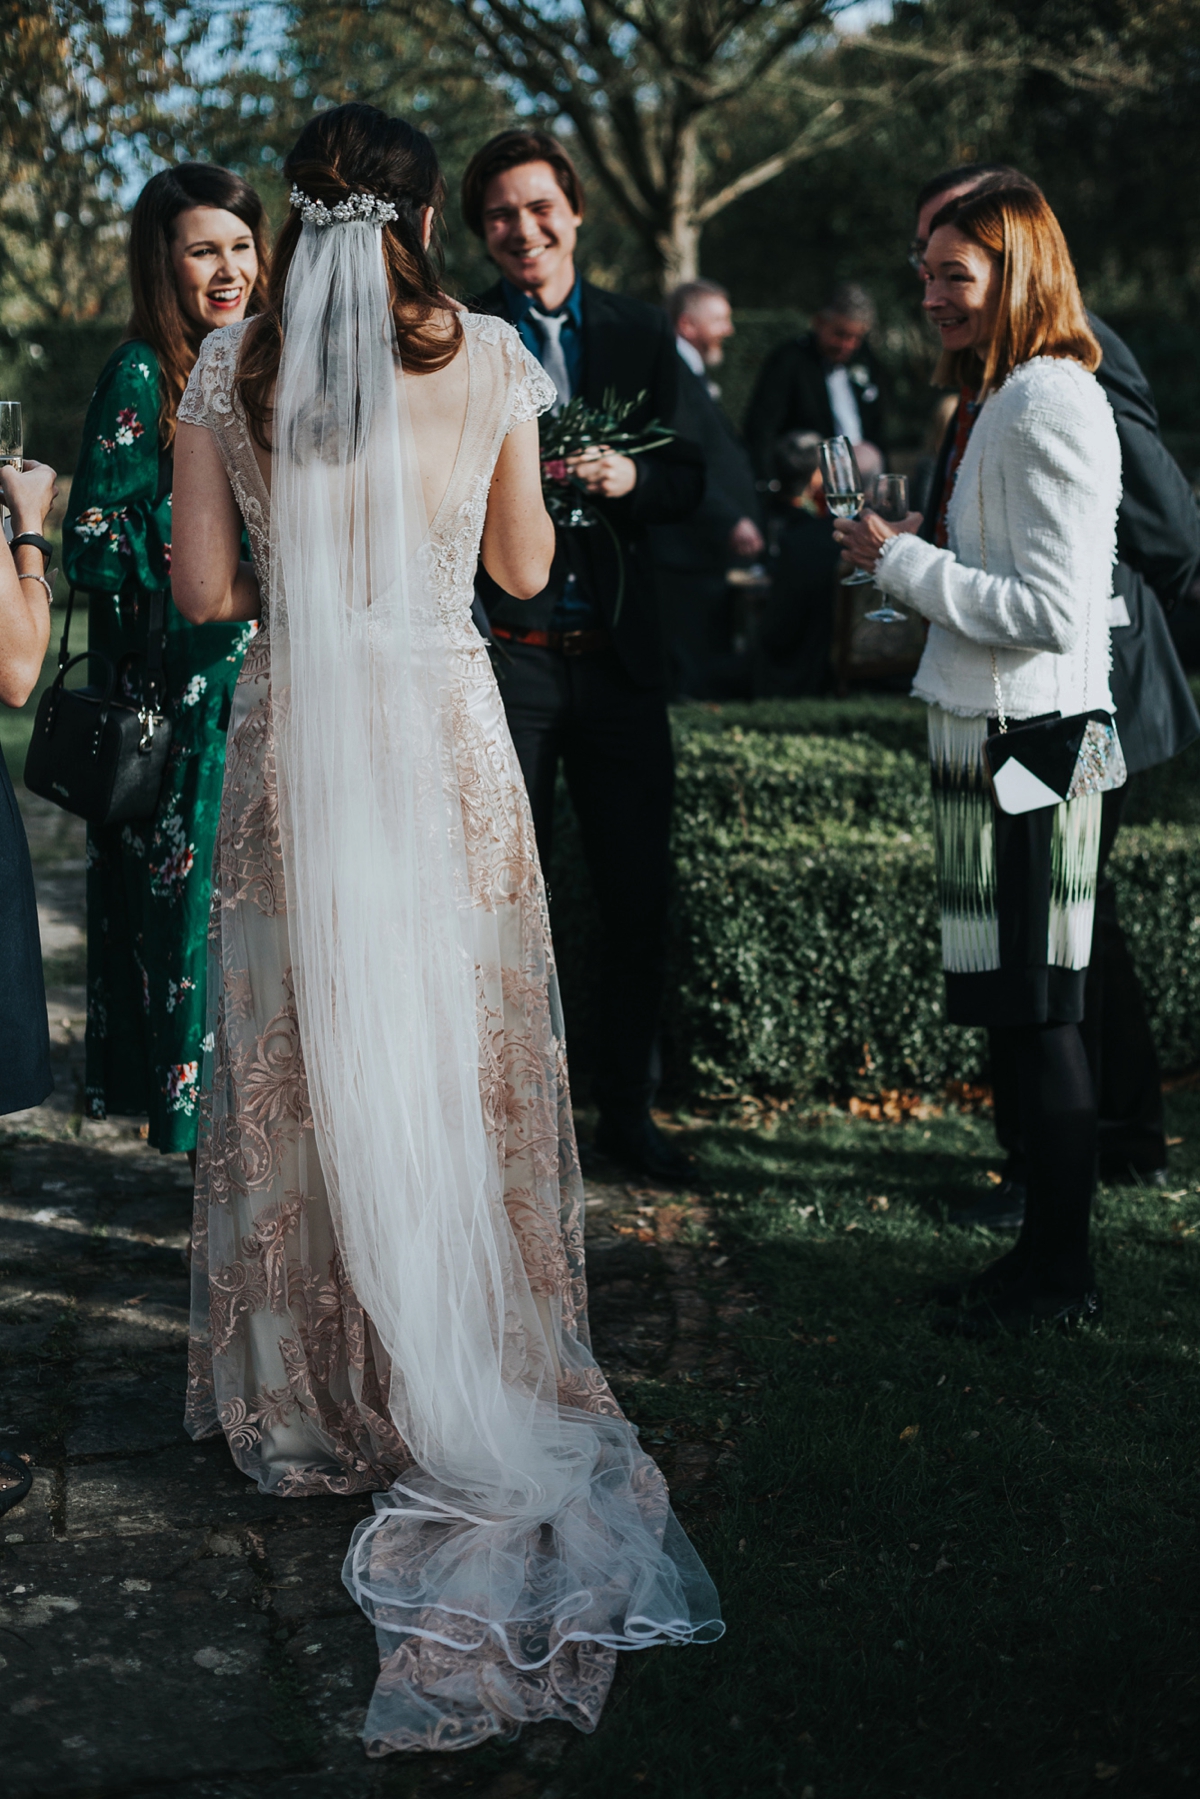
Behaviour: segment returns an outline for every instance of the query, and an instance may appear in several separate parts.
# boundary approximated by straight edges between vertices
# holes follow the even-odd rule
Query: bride
[[[464,313],[441,294],[429,242],[444,192],[432,146],[420,132],[365,105],[345,105],[311,121],[286,162],[294,209],[281,233],[265,312],[206,339],[177,417],[173,595],[192,622],[259,620],[233,701],[213,886],[207,1088],[198,1153],[187,1427],[196,1438],[223,1430],[238,1466],[277,1496],[374,1491],[375,1515],[354,1530],[343,1579],[377,1629],[382,1667],[364,1730],[368,1751],[463,1748],[551,1717],[594,1729],[621,1649],[716,1639],[722,1629],[715,1591],[588,1348],[581,1193],[546,901],[526,796],[486,652],[469,618],[476,560],[516,596],[544,587],[554,546],[540,491],[537,420],[555,390],[507,323]],[[254,562],[238,561],[244,525]]]

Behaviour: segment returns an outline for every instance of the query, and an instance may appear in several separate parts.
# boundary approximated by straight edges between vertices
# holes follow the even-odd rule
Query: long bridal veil
[[[594,1362],[560,1303],[533,1292],[504,1202],[503,1179],[481,1105],[478,970],[504,959],[498,910],[473,899],[453,726],[451,650],[430,573],[426,518],[376,223],[305,224],[287,280],[272,451],[272,681],[291,956],[315,1128],[346,1272],[391,1359],[390,1413],[414,1461],[355,1533],[343,1578],[388,1645],[425,1640],[462,1652],[458,1675],[434,1691],[403,1683],[378,1692],[366,1736],[463,1746],[520,1721],[519,1675],[545,1668],[571,1643],[620,1649],[716,1638],[722,1630],[714,1587],[668,1507],[661,1479],[626,1420],[560,1402],[583,1389]]]

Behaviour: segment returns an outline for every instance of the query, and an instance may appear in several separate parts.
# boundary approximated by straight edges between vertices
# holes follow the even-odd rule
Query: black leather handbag
[[[69,637],[75,592],[70,590],[55,679],[39,703],[24,770],[26,788],[96,826],[148,818],[156,811],[171,740],[171,723],[162,710],[162,686],[165,592],[150,593],[143,698],[138,705],[117,695],[117,669],[107,656],[93,650],[69,656]],[[66,688],[66,674],[80,663],[97,664],[104,671],[101,684]]]

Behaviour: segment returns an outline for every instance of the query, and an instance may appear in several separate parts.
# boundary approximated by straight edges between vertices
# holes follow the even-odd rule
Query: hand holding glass
[[[908,511],[908,482],[905,476],[884,473],[877,477],[873,493],[871,510],[888,523],[903,523]],[[865,618],[873,622],[888,623],[905,622],[906,614],[892,605],[885,595],[882,605],[865,614]]]
[[[864,486],[850,440],[844,435],[820,442],[818,449],[826,503],[831,514],[836,518],[851,519],[858,517],[862,509],[864,497]],[[864,571],[855,571],[843,579],[842,585],[872,585],[872,576]]]

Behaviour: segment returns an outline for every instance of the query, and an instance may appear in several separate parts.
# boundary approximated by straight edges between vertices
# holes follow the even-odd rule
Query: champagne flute
[[[13,401],[0,401],[0,466],[12,466],[19,470],[23,469],[23,436],[21,403]],[[9,515],[8,508],[0,502],[0,516],[7,522]]]
[[[884,473],[877,477],[872,498],[871,510],[888,523],[902,523],[908,512],[908,481],[906,476]],[[867,620],[887,624],[905,622],[907,615],[893,605],[884,595],[880,606],[864,614]]]
[[[21,403],[13,401],[0,401],[0,466],[14,466],[20,471],[23,467],[23,436]]]
[[[826,503],[833,517],[844,519],[856,518],[861,513],[864,499],[864,486],[849,437],[838,436],[821,442],[818,447]],[[843,579],[842,585],[872,585],[872,576],[864,571],[856,571]]]

